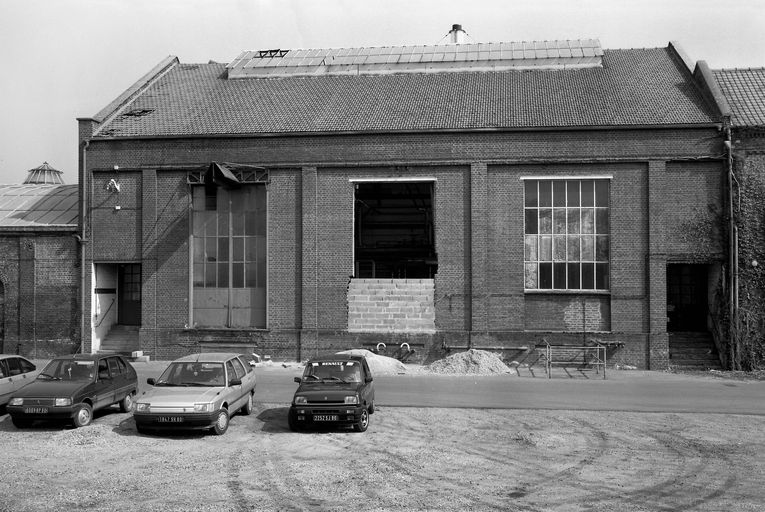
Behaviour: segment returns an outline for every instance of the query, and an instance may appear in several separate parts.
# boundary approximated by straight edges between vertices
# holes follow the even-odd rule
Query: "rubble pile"
[[[425,367],[426,370],[434,373],[449,374],[500,374],[513,372],[496,354],[486,351],[474,349],[470,349],[465,352],[455,353],[443,359],[435,361]]]
[[[338,354],[356,355],[365,357],[373,376],[383,374],[398,374],[407,373],[407,367],[397,359],[377,354],[365,349],[353,349],[339,352]]]

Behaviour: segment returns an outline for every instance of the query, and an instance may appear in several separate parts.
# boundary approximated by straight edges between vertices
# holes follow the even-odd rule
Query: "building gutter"
[[[81,325],[80,338],[80,353],[84,353],[84,342],[86,323],[85,301],[86,295],[86,290],[85,245],[88,241],[85,237],[87,232],[86,227],[87,203],[88,194],[87,187],[87,151],[89,147],[89,139],[82,142],[82,181],[81,185],[82,189],[82,193],[80,199],[80,233],[72,235],[78,241],[80,248],[80,258],[81,278],[80,289],[81,293],[80,302],[80,321]]]

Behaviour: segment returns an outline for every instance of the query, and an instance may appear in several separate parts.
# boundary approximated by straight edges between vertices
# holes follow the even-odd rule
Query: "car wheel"
[[[364,432],[367,430],[369,423],[369,414],[367,409],[362,409],[360,416],[358,420],[354,425],[354,429],[358,432]]]
[[[375,405],[373,400],[368,409],[369,415],[374,414],[375,410]]]
[[[223,435],[227,430],[229,423],[229,416],[228,411],[223,407],[219,412],[214,425],[213,430],[216,435]]]
[[[93,416],[92,412],[92,408],[88,403],[83,403],[79,405],[79,406],[73,418],[73,423],[76,428],[83,427],[88,425],[92,422]]]
[[[28,419],[24,419],[18,418],[11,416],[11,420],[14,426],[19,429],[27,428],[32,425],[32,421]]]
[[[246,403],[241,409],[241,413],[244,415],[250,415],[253,411],[253,397],[252,393],[248,393],[248,398]]]
[[[128,393],[119,403],[120,409],[123,413],[131,411],[133,406],[133,393]]]
[[[301,431],[301,427],[298,423],[296,419],[294,414],[290,412],[289,414],[288,412],[288,425],[290,430],[294,432],[298,432]]]

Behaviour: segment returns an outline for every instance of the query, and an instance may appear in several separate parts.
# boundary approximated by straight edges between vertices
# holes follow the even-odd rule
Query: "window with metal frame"
[[[526,291],[545,290],[569,290],[574,291],[609,290],[610,232],[609,198],[610,179],[525,179],[524,185],[524,286]]]
[[[264,185],[250,185],[237,188],[226,188],[207,185],[192,187],[192,227],[193,249],[192,265],[193,283],[193,322],[196,326],[211,327],[266,327],[266,295],[267,275],[266,190]]]

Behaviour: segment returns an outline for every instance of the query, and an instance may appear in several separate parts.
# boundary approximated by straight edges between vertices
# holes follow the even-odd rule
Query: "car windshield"
[[[176,362],[171,364],[162,374],[156,382],[156,386],[201,386],[208,387],[225,386],[225,375],[223,363],[217,362]]]
[[[85,381],[93,380],[95,364],[94,361],[79,361],[68,359],[54,359],[41,371],[37,378],[41,380]]]
[[[332,380],[350,383],[351,382],[361,382],[361,371],[359,363],[355,361],[321,361],[317,362],[310,362],[306,368],[303,377],[303,381],[308,382],[314,381],[319,382],[332,381]]]

